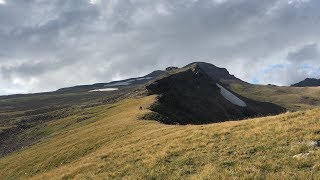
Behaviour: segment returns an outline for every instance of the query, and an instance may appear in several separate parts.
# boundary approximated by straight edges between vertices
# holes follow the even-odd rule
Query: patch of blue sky
[[[290,66],[289,64],[273,64],[266,67],[267,68],[262,69],[262,73],[268,73],[276,69],[284,69]]]
[[[250,79],[250,83],[255,84],[260,84],[260,80],[259,79],[255,77],[255,79],[254,77],[251,81]]]
[[[267,74],[271,73],[275,70],[282,70],[290,66],[289,64],[285,64],[277,63],[279,64],[274,64],[266,66],[266,67],[261,69],[257,72],[255,77],[253,77],[250,81],[250,83],[255,84],[260,84],[262,83],[261,78]]]
[[[302,69],[304,69],[309,70],[314,68],[310,65],[306,63],[302,63],[304,64],[301,64],[299,68]]]
[[[320,67],[316,68],[314,68],[312,72],[311,70],[310,76],[314,78],[318,78],[319,80],[320,76]]]
[[[307,72],[307,74],[308,74],[310,78],[319,78],[320,76],[320,67],[316,67],[311,65],[307,63],[304,63],[299,66],[299,70]]]

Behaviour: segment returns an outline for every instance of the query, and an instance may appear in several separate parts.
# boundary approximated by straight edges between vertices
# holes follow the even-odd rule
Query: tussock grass
[[[316,147],[308,146],[304,142],[320,140],[320,109],[287,113],[276,116],[205,125],[188,125],[184,126],[172,125],[165,125],[154,121],[142,120],[137,119],[150,111],[148,110],[139,110],[139,106],[147,107],[154,102],[155,96],[143,97],[145,98],[125,100],[111,106],[107,105],[95,107],[81,114],[50,122],[48,126],[52,132],[49,137],[32,146],[0,159],[0,179],[30,178],[35,179],[88,179],[92,178],[99,179],[179,179],[183,178],[198,179],[234,179],[238,178],[259,179],[285,179],[290,178],[307,179],[320,177],[320,152]],[[293,157],[295,154],[311,152],[307,157],[298,159]],[[75,120],[94,112],[94,115],[83,121]]]

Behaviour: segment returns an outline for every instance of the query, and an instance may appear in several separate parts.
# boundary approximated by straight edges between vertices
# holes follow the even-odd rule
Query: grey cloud
[[[308,61],[319,60],[320,56],[320,52],[319,51],[318,46],[315,42],[314,44],[309,44],[304,46],[296,51],[292,52],[289,53],[287,57],[287,58],[289,61],[293,61],[302,63],[306,61]]]
[[[2,77],[6,79],[10,79],[12,75],[19,76],[23,76],[21,77],[28,76],[36,76],[49,72],[65,65],[65,63],[64,62],[52,61],[44,61],[34,62],[27,61],[17,64],[4,66],[0,67],[0,71],[3,75]]]

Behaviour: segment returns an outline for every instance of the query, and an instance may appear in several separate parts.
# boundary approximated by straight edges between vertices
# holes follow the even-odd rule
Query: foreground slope
[[[58,179],[79,178],[127,178],[131,179],[152,178],[192,178],[196,179],[203,178],[234,178],[238,177],[255,178],[315,178],[320,176],[320,152],[314,142],[320,141],[320,109],[283,114],[277,116],[197,126],[193,125],[184,126],[166,125],[154,121],[138,120],[151,110],[138,110],[140,106],[147,107],[156,101],[156,96],[124,100],[112,105],[97,106],[87,110],[87,113],[95,113],[95,116],[80,122],[71,121],[76,117],[63,118],[47,126],[54,126],[56,122],[65,128],[57,128],[55,133],[35,144],[5,157],[0,158],[0,179],[12,178],[10,179],[23,178],[43,179],[52,178]]]

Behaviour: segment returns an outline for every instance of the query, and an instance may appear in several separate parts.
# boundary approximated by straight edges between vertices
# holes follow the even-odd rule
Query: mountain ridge
[[[320,79],[312,78],[306,78],[306,79],[297,83],[291,85],[291,87],[315,87],[320,86]]]

